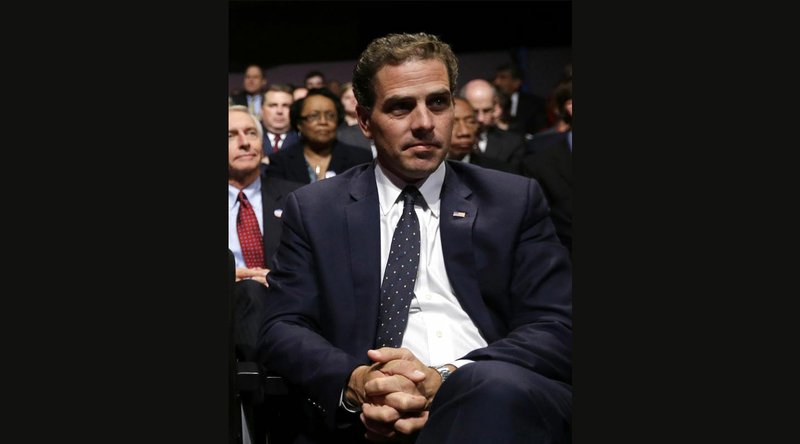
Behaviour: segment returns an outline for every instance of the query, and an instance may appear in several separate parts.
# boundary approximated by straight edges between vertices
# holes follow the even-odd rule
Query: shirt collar
[[[252,203],[257,197],[257,193],[261,187],[261,180],[259,176],[255,181],[243,189],[244,193],[248,200]],[[229,184],[229,211],[232,211],[236,204],[238,200],[238,195],[240,190],[234,186]]]
[[[376,181],[378,192],[381,212],[385,217],[398,201],[403,188],[407,185],[404,181],[398,178],[392,173],[384,168],[378,160],[375,170]],[[417,186],[433,216],[439,218],[440,197],[446,171],[445,162],[442,162],[436,170],[425,179],[412,184]]]

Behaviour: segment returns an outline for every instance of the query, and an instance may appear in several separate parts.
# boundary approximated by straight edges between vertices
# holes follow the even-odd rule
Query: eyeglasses
[[[321,113],[316,112],[305,116],[301,116],[301,119],[307,122],[315,123],[320,121],[324,116],[327,121],[336,121],[337,116],[335,112],[331,112]]]

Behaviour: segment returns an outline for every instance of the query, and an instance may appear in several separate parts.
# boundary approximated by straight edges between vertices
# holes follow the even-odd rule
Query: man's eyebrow
[[[385,98],[384,101],[385,105],[412,100],[413,101],[417,101],[413,96],[401,95],[393,95]],[[433,97],[439,97],[444,96],[449,97],[452,93],[447,89],[440,89],[442,90],[433,91],[426,95],[426,99]]]

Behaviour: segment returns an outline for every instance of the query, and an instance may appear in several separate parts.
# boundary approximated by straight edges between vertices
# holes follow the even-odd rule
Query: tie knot
[[[418,189],[415,186],[409,185],[403,189],[402,194],[404,202],[404,206],[414,205],[416,203],[420,203],[424,202],[424,198],[421,195]]]
[[[240,191],[238,195],[238,199],[241,205],[245,206],[246,207],[250,205],[249,202],[249,201],[243,191]]]

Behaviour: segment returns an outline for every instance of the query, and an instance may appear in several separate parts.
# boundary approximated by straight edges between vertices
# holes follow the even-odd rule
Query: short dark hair
[[[436,36],[425,33],[418,33],[414,34],[390,34],[373,40],[362,53],[353,71],[353,84],[354,94],[360,106],[370,109],[374,106],[375,98],[373,79],[378,70],[386,64],[396,66],[410,60],[440,60],[445,66],[448,72],[450,92],[454,91],[458,75],[458,61],[451,48],[448,44],[443,42]]]
[[[523,78],[522,72],[518,65],[511,63],[506,63],[496,67],[495,74],[506,71],[510,73],[512,78],[518,80]]]
[[[312,70],[306,74],[304,78],[304,82],[310,78],[313,77],[318,76],[325,80],[325,75],[320,71],[316,70]]]
[[[313,88],[308,90],[308,93],[305,97],[293,102],[290,108],[290,124],[293,130],[299,130],[299,124],[301,121],[301,115],[305,100],[309,97],[316,95],[321,95],[330,99],[334,103],[337,115],[337,127],[341,125],[344,120],[344,108],[340,99],[333,92],[326,88]]]
[[[276,83],[274,83],[269,85],[264,94],[266,95],[267,92],[282,92],[287,93],[291,95],[293,90],[293,89],[290,85],[286,84]]]

